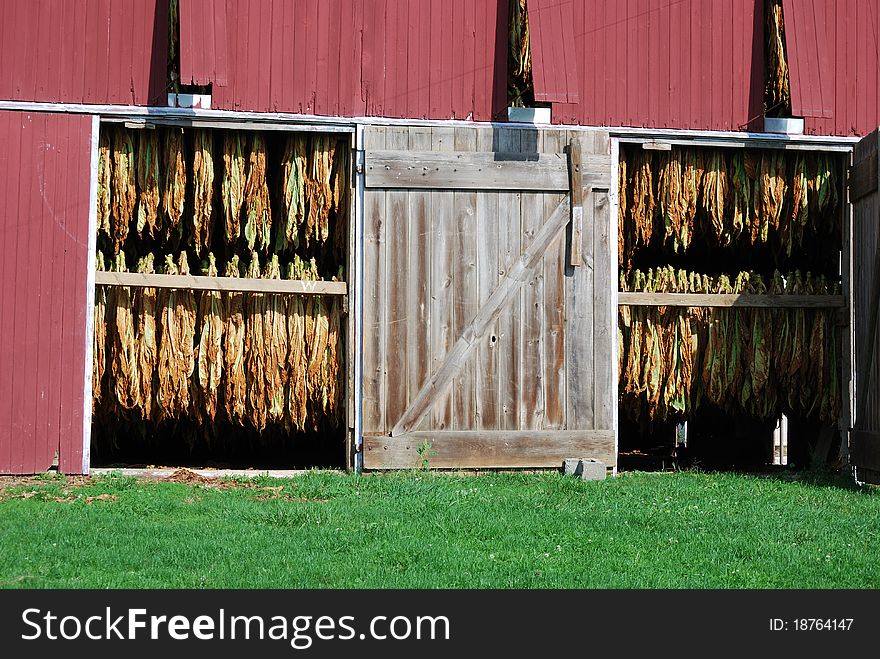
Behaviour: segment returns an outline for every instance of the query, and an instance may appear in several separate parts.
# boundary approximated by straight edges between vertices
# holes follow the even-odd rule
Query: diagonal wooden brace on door
[[[508,271],[504,278],[475,316],[469,320],[462,333],[440,366],[418,392],[391,431],[391,436],[399,436],[415,430],[438,397],[444,394],[446,389],[465,364],[470,353],[489,329],[505,307],[533,275],[546,251],[570,222],[570,201],[567,195],[543,225],[536,233],[532,242]]]

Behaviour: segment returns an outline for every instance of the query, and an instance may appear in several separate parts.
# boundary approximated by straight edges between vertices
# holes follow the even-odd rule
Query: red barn
[[[619,164],[631,145],[799,150],[856,156],[854,217],[875,213],[880,80],[877,8],[872,0],[783,0],[791,117],[804,123],[794,133],[765,132],[768,13],[764,0],[628,0],[620,2],[527,0],[535,105],[549,109],[550,124],[525,124],[508,121],[510,0],[42,0],[27,3],[0,0],[0,191],[0,259],[7,284],[0,317],[0,473],[34,473],[56,462],[65,473],[87,473],[92,462],[96,233],[99,229],[99,143],[106,130],[184,127],[188,148],[195,129],[331,135],[351,149],[350,212],[343,246],[346,316],[340,381],[345,393],[338,464],[383,468],[417,465],[508,468],[557,466],[563,457],[593,456],[614,467],[619,447],[617,343]],[[843,408],[836,425],[866,478],[880,471],[873,338],[876,333],[875,232],[844,220],[840,276],[851,337],[841,345]],[[224,290],[211,276],[182,286],[197,291]],[[137,285],[132,278],[102,275],[100,286]],[[168,105],[171,92],[196,93],[194,105],[183,95]]]

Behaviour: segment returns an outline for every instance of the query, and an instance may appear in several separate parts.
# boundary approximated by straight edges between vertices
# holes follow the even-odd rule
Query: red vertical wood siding
[[[794,116],[831,118],[833,105],[828,46],[828,34],[824,22],[824,0],[804,0],[797,2],[790,0],[783,0],[783,12],[785,27],[786,50],[789,63],[792,112]]]
[[[505,116],[508,0],[181,0],[181,63],[184,82],[213,83],[213,106],[222,109],[411,118],[488,120]],[[571,124],[715,130],[760,129],[763,97],[763,0],[531,0],[531,11],[546,9],[552,25],[561,25],[562,37],[544,39],[543,18],[533,19],[538,94],[554,100],[554,122]],[[0,0],[0,99],[71,103],[165,105],[168,0]],[[880,125],[880,68],[877,63],[880,10],[875,0],[787,0],[794,105],[807,116],[806,131],[811,134],[861,135]],[[569,28],[575,48],[567,47]]]
[[[828,78],[822,77],[822,91],[829,90],[832,116],[826,118],[806,116],[805,129],[808,134],[823,135],[866,135],[880,124],[880,67],[877,62],[880,51],[880,7],[873,0],[811,0],[815,10],[818,29],[824,28],[829,64]],[[795,82],[792,78],[793,102]]]
[[[589,0],[574,3],[573,20],[578,68],[580,103],[554,103],[553,122],[572,124],[713,130],[741,130],[761,119],[763,95],[762,2],[753,0],[625,0],[615,3]]]
[[[227,58],[228,43],[226,19],[226,11],[215,11],[216,3],[212,0],[180,0],[179,5],[180,37],[180,72],[182,84],[204,85],[213,82],[219,85],[225,85],[227,81]],[[279,18],[273,16],[271,23],[273,31],[284,26]],[[273,61],[281,61],[280,53],[273,52]],[[280,4],[276,9],[280,12],[282,8]]]
[[[490,120],[506,113],[506,51],[507,9],[505,0],[256,0],[213,2],[206,0],[181,0],[181,64],[183,81],[213,82],[212,107],[220,109],[283,112],[325,115]],[[224,56],[225,80],[211,54]]]
[[[0,112],[0,211],[0,274],[6,284],[0,291],[0,442],[0,473],[28,474],[47,470],[58,450],[61,471],[81,474],[83,452],[84,394],[90,193],[91,143],[91,116]]]
[[[541,102],[551,102],[578,103],[578,65],[575,48],[574,29],[574,13],[572,0],[529,0],[527,7],[535,100]]]
[[[165,105],[168,0],[42,0],[36,1],[0,0],[0,99],[27,101],[104,104]]]

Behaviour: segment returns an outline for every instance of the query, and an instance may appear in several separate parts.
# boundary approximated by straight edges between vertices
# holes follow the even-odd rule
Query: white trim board
[[[90,453],[93,397],[92,384],[94,364],[93,350],[95,326],[94,321],[97,221],[97,210],[100,118],[96,115],[92,115],[90,147],[89,220],[89,233],[87,262],[86,311],[84,395],[82,473],[88,476],[90,469]]]
[[[116,118],[167,120],[174,121],[261,122],[265,124],[287,124],[293,129],[298,125],[322,126],[329,132],[335,126],[344,128],[344,132],[353,132],[354,126],[363,125],[387,126],[391,125],[422,126],[483,127],[487,126],[526,130],[553,129],[575,131],[606,131],[613,137],[639,136],[647,139],[664,140],[703,138],[712,141],[748,141],[759,140],[771,143],[845,146],[851,146],[859,141],[860,137],[803,135],[793,135],[739,131],[722,131],[614,126],[585,126],[565,124],[542,126],[504,122],[477,122],[452,119],[442,120],[404,119],[381,117],[334,117],[287,113],[271,113],[162,107],[10,101],[0,101],[0,110],[90,114],[99,114],[104,121]]]

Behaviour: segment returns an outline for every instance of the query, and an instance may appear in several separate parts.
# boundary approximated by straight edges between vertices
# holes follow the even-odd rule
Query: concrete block
[[[583,480],[604,480],[606,476],[606,466],[603,462],[589,458],[571,458],[563,460],[563,470],[565,474],[581,478]]]

